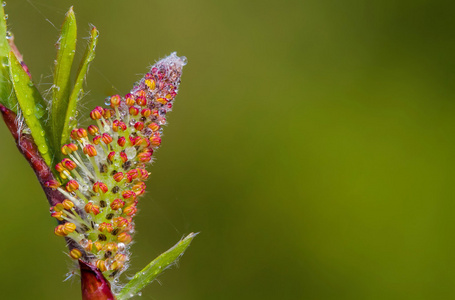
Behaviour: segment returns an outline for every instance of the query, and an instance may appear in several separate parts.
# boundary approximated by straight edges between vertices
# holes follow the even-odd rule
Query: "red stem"
[[[49,167],[41,156],[30,134],[20,133],[20,130],[17,117],[15,113],[4,106],[0,104],[0,112],[2,113],[3,119],[8,128],[15,140],[19,150],[27,160],[34,171],[47,197],[49,204],[52,206],[62,202],[65,198],[60,192],[51,188],[44,186],[44,183],[50,180],[55,180],[55,179]]]
[[[81,276],[81,280],[82,300],[114,300],[116,299],[111,290],[110,284],[104,277],[100,270],[95,267],[80,260],[79,261]]]

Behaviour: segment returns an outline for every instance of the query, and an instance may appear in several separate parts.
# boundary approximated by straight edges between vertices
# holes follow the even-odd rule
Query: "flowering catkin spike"
[[[63,146],[61,150],[66,157],[55,166],[64,181],[60,184],[57,180],[49,180],[45,185],[60,192],[66,200],[51,208],[51,215],[62,223],[54,229],[55,234],[70,240],[75,245],[68,255],[75,259],[79,259],[87,271],[97,269],[112,283],[127,268],[130,255],[129,251],[135,228],[133,217],[137,214],[139,197],[145,193],[146,186],[143,181],[150,175],[145,168],[151,162],[154,152],[161,144],[162,126],[166,124],[166,114],[171,110],[173,101],[178,91],[182,69],[186,62],[186,58],[173,54],[157,62],[145,76],[134,87],[130,92],[123,97],[116,95],[109,97],[106,108],[96,107],[88,114],[95,123],[85,128],[77,128],[71,131],[71,142]]]

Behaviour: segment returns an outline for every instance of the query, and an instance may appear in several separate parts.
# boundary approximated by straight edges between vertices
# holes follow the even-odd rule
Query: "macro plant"
[[[154,64],[141,80],[124,96],[114,95],[105,99],[105,107],[97,106],[89,114],[92,123],[85,128],[78,125],[76,117],[77,105],[84,93],[83,85],[89,65],[94,58],[99,33],[95,27],[91,29],[89,41],[73,82],[70,78],[76,46],[77,31],[75,15],[71,7],[66,15],[58,42],[50,99],[45,99],[34,85],[29,71],[14,43],[13,35],[7,29],[3,6],[0,10],[0,112],[19,149],[35,172],[50,205],[50,216],[56,219],[55,235],[65,238],[69,255],[74,261],[74,271],[81,276],[82,299],[127,299],[136,295],[183,254],[196,234],[192,233],[154,260],[125,284],[121,284],[120,275],[127,270],[130,259],[130,248],[135,230],[134,219],[141,199],[146,190],[145,180],[150,176],[146,167],[151,164],[154,152],[159,148],[167,114],[172,108],[179,86],[183,67],[186,63],[186,58],[177,56],[175,52]]]

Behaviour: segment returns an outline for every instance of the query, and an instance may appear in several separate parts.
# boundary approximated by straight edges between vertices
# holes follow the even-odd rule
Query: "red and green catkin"
[[[51,207],[51,216],[59,220],[59,224],[55,229],[55,234],[69,239],[70,249],[69,255],[74,259],[78,259],[99,269],[111,282],[127,268],[129,259],[129,248],[135,229],[134,221],[140,196],[144,194],[146,187],[144,182],[149,176],[146,166],[152,162],[153,153],[161,144],[162,126],[166,124],[166,115],[172,108],[174,98],[177,94],[183,67],[186,63],[186,58],[173,54],[157,62],[145,76],[131,91],[123,97],[115,94],[107,99],[108,108],[97,107],[90,112],[90,116],[95,122],[86,128],[77,128],[71,131],[71,142],[63,146],[61,150],[65,158],[54,167],[60,175],[61,181],[51,180],[44,185],[58,190],[66,200]]]

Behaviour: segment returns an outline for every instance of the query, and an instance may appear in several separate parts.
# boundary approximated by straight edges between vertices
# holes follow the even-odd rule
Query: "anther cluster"
[[[55,228],[55,235],[68,238],[71,248],[69,255],[74,259],[80,259],[95,266],[102,271],[104,276],[112,280],[127,268],[129,257],[129,249],[134,231],[134,217],[137,212],[138,198],[145,193],[146,186],[144,182],[149,176],[146,166],[152,161],[153,152],[161,145],[162,126],[166,124],[166,114],[172,109],[173,101],[177,93],[183,66],[186,64],[186,58],[173,54],[157,62],[129,93],[123,97],[116,95],[107,98],[108,108],[97,107],[90,112],[90,116],[95,122],[86,129],[78,128],[71,130],[71,142],[63,146],[61,150],[65,158],[55,166],[62,180],[46,182],[46,186],[58,189],[66,198],[63,202],[51,207],[51,215],[59,221],[59,225]]]

